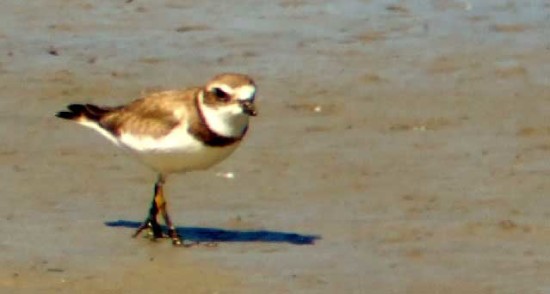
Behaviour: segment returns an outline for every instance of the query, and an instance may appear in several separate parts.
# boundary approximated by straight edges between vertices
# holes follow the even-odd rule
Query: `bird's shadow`
[[[309,245],[314,244],[316,240],[321,239],[320,235],[305,235],[294,233],[274,231],[264,230],[232,230],[216,228],[198,227],[177,227],[176,229],[179,235],[183,237],[186,240],[197,242],[256,242],[279,243],[286,243],[298,245]],[[142,222],[123,220],[118,220],[116,221],[105,222],[105,225],[112,227],[121,227],[138,229]]]

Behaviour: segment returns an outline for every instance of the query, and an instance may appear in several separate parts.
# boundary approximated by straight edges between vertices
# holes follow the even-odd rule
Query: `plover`
[[[170,237],[174,245],[183,245],[182,239],[178,234],[169,216],[163,190],[167,176],[171,174],[206,169],[227,158],[239,145],[248,130],[249,117],[258,115],[255,107],[256,87],[254,82],[248,75],[232,73],[216,75],[202,87],[196,87],[183,90],[163,91],[151,94],[125,105],[113,107],[98,106],[90,104],[72,104],[67,106],[67,110],[58,112],[57,117],[70,120],[95,130],[104,136],[117,146],[130,153],[157,173],[158,177],[154,187],[154,195],[148,215],[144,222],[132,236],[137,237],[144,229],[149,229],[153,238]],[[160,212],[168,229],[166,236],[156,218]]]

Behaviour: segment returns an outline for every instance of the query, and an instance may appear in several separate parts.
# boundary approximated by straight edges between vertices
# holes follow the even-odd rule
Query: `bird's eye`
[[[215,88],[214,87],[213,92],[216,97],[218,101],[226,102],[230,100],[230,98],[229,94],[228,94],[219,88]]]

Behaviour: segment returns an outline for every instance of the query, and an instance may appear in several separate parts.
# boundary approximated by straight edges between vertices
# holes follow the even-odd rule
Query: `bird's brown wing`
[[[116,135],[123,133],[130,133],[137,136],[148,136],[156,138],[166,135],[190,115],[188,109],[193,106],[195,96],[198,90],[196,89],[181,91],[167,91],[155,93],[143,98],[137,100],[125,106],[119,108],[106,114],[98,121],[101,126]]]

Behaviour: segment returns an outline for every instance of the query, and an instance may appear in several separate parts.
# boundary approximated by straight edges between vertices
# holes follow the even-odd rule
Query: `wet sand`
[[[215,1],[87,1],[40,0],[23,4],[12,0],[2,2],[0,13],[0,173],[2,181],[0,281],[1,293],[166,293],[172,291],[184,293],[550,293],[550,197],[550,123],[548,116],[550,97],[550,5],[545,1],[483,1],[433,0],[417,6],[403,1],[234,1],[230,3]],[[155,176],[90,130],[55,119],[52,114],[74,101],[117,106],[146,92],[201,84],[216,72],[239,71],[254,76],[259,86],[260,116],[254,120],[247,140],[232,157],[212,170],[170,177],[166,192],[174,221],[188,238],[218,245],[173,249],[169,241],[155,242],[129,238],[136,224],[145,217]],[[234,178],[222,176],[230,171]]]

